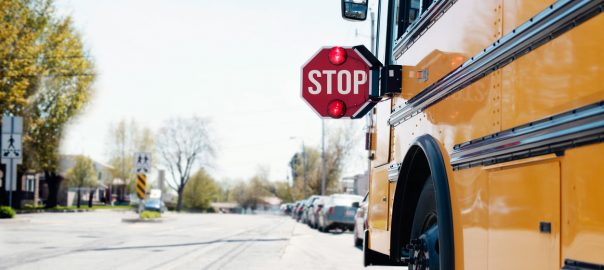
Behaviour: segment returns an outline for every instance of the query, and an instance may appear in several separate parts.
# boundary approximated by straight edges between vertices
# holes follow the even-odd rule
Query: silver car
[[[329,197],[325,196],[320,196],[314,200],[307,210],[308,225],[312,228],[317,228],[318,226],[318,220],[319,214],[324,205],[326,200]]]
[[[318,226],[319,231],[329,231],[333,229],[350,230],[354,230],[355,216],[357,209],[351,204],[360,202],[363,198],[362,196],[347,194],[333,194],[326,199],[324,205],[319,213]]]

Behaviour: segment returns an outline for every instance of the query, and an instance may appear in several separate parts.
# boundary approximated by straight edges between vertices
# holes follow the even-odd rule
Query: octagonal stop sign
[[[321,117],[342,118],[361,118],[376,104],[379,98],[379,69],[382,65],[363,45],[351,47],[330,47],[319,50],[302,68],[302,89],[302,97]]]

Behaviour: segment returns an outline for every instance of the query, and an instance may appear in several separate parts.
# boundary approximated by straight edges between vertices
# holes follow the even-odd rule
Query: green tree
[[[279,198],[285,203],[294,201],[294,195],[292,186],[287,182],[284,181],[274,182],[275,190],[275,195]]]
[[[11,1],[1,0],[0,5],[0,56],[0,110],[2,114],[20,115],[24,117],[24,133],[23,137],[24,161],[21,171],[28,169],[43,171],[49,188],[47,207],[56,207],[58,191],[63,179],[57,172],[59,159],[58,152],[66,124],[81,111],[92,95],[92,85],[94,78],[94,66],[81,41],[79,34],[74,30],[71,18],[58,16],[54,10],[52,0],[17,0]]]
[[[192,176],[183,193],[183,204],[185,208],[201,210],[208,210],[211,206],[211,202],[217,201],[220,194],[220,189],[218,185],[214,179],[204,170],[200,169]]]
[[[231,199],[237,203],[244,208],[249,208],[255,210],[261,201],[263,197],[273,196],[275,193],[275,188],[272,183],[268,179],[268,172],[266,169],[260,168],[258,172],[252,178],[245,182],[241,182],[234,186],[230,193],[232,197]]]
[[[67,177],[69,186],[77,188],[77,207],[80,208],[81,202],[81,189],[86,187],[88,188],[92,188],[96,187],[97,183],[97,176],[93,161],[89,158],[85,156],[79,155],[74,157],[74,165],[67,173],[66,177]],[[92,196],[88,198],[90,198],[90,203],[92,200]],[[91,206],[91,203],[88,204]]]

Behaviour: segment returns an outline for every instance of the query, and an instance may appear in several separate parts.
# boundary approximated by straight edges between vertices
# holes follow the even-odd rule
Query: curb
[[[123,217],[122,222],[129,223],[159,223],[163,222],[163,219],[161,218],[146,219],[136,218],[124,218]]]

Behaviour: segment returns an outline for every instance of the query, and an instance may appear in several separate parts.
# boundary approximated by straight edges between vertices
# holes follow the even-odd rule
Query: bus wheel
[[[411,241],[407,248],[409,252],[409,269],[412,270],[428,269],[432,270],[439,269],[439,238],[434,184],[431,177],[428,177],[421,192],[413,219],[413,223],[410,237]]]

